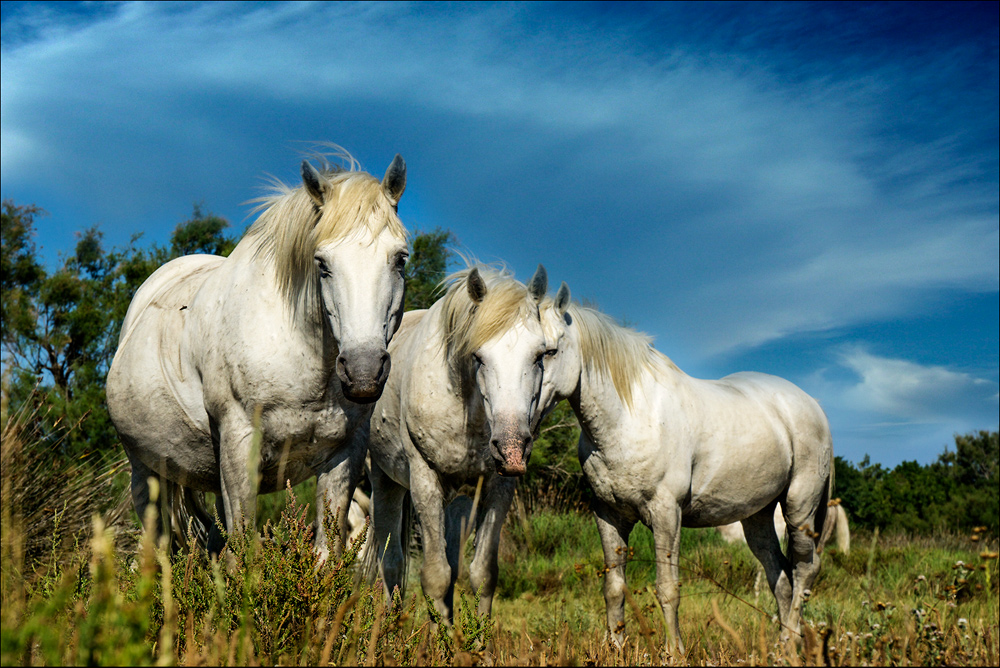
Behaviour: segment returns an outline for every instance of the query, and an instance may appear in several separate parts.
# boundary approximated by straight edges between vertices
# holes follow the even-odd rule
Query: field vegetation
[[[596,528],[580,503],[551,486],[522,490],[505,525],[501,547],[501,578],[492,620],[475,615],[476,599],[465,576],[460,580],[455,628],[434,627],[417,581],[418,552],[405,600],[387,608],[378,582],[370,585],[359,578],[359,541],[341,561],[319,564],[312,548],[309,509],[298,497],[308,490],[287,490],[280,504],[267,499],[279,517],[265,521],[260,537],[234,538],[229,544],[236,568],[221,566],[192,544],[173,552],[150,542],[131,515],[125,491],[113,484],[122,464],[111,464],[97,477],[71,466],[60,471],[49,465],[47,447],[25,413],[11,415],[3,403],[2,643],[2,665],[172,665],[399,665],[609,665],[995,665],[999,655],[997,537],[984,527],[961,533],[939,531],[926,535],[856,531],[848,555],[829,547],[807,611],[803,642],[796,648],[779,644],[774,601],[758,575],[758,565],[745,546],[725,544],[714,530],[685,530],[682,537],[684,573],[681,626],[688,648],[687,655],[666,654],[660,613],[653,596],[654,559],[651,532],[638,527],[630,538],[628,639],[622,649],[611,646],[605,639],[601,588],[604,565]]]
[[[630,537],[628,641],[619,649],[606,642],[602,588],[604,563],[575,449],[579,427],[565,402],[546,420],[502,535],[499,584],[492,620],[475,615],[476,597],[464,572],[458,586],[455,627],[435,626],[418,584],[419,551],[414,552],[406,597],[386,607],[379,585],[359,578],[359,543],[340,561],[318,564],[311,547],[314,481],[259,500],[260,537],[234,538],[228,546],[237,567],[220,567],[194,546],[154,545],[143,533],[128,497],[128,466],[104,407],[104,381],[130,295],[154,268],[171,257],[190,252],[227,253],[233,246],[224,220],[195,208],[192,218],[179,224],[169,247],[141,247],[137,237],[128,248],[105,250],[96,227],[82,233],[77,247],[53,269],[42,266],[32,239],[38,207],[3,203],[2,529],[0,559],[0,662],[4,665],[114,664],[253,665],[608,665],[997,665],[1000,624],[998,433],[960,434],[931,465],[907,461],[894,468],[836,458],[837,495],[849,512],[853,536],[849,554],[829,546],[806,610],[803,641],[794,647],[779,645],[774,601],[748,548],[724,543],[713,529],[683,530],[681,628],[689,653],[666,654],[661,616],[652,593],[655,570],[651,533],[639,526]],[[422,308],[435,300],[434,287],[448,268],[450,233],[439,230],[414,236],[407,273],[407,308]]]

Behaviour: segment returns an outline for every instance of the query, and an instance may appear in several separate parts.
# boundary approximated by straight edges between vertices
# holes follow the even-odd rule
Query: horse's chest
[[[345,442],[356,427],[359,421],[358,417],[346,411],[338,405],[319,406],[278,407],[267,410],[261,419],[266,442],[275,448],[286,449],[294,449],[300,457],[311,452],[319,452],[338,447]]]
[[[587,440],[582,438],[579,444],[579,455],[583,471],[596,496],[617,511],[634,519],[639,517],[655,491],[655,485],[650,477],[650,468],[635,461],[621,460],[591,446]]]

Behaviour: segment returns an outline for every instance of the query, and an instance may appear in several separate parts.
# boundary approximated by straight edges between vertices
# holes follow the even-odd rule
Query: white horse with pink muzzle
[[[498,575],[497,554],[500,530],[512,500],[516,479],[525,472],[533,441],[530,420],[537,411],[544,358],[548,353],[539,318],[538,303],[548,284],[542,266],[527,287],[505,273],[480,265],[452,275],[447,293],[428,310],[407,312],[390,348],[394,368],[373,413],[370,429],[373,540],[387,596],[398,586],[404,594],[405,566],[411,528],[410,501],[421,521],[424,562],[421,573],[422,587],[446,622],[450,622],[463,530],[476,529],[476,554],[470,568],[471,587],[480,592],[480,614],[489,613]],[[473,496],[481,484],[477,510],[466,494]]]

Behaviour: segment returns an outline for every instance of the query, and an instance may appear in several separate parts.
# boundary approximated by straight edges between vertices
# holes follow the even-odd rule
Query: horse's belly
[[[783,493],[789,484],[790,461],[778,453],[771,457],[752,458],[748,457],[740,458],[738,466],[730,463],[712,471],[710,476],[696,468],[692,476],[691,494],[688,502],[682,509],[683,525],[693,527],[704,527],[717,526],[741,520],[752,515]]]
[[[150,340],[134,334],[130,341],[118,350],[107,379],[107,402],[110,415],[130,459],[135,459],[167,478],[186,486],[211,491],[218,487],[218,474],[214,450],[212,446],[208,417],[203,404],[200,383],[195,373],[190,373],[185,378],[167,377],[164,360],[159,356],[159,339],[155,336]]]

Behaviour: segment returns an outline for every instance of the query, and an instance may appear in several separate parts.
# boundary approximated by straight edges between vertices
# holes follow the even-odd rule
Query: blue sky
[[[997,428],[1000,312],[1000,178],[998,174],[998,4],[473,4],[124,4],[2,3],[2,197],[45,208],[37,240],[50,260],[73,247],[76,231],[98,223],[109,245],[124,245],[134,233],[162,245],[196,202],[245,229],[249,199],[259,195],[265,173],[295,182],[304,141],[329,140],[347,147],[369,171],[380,176],[397,151],[408,161],[408,186],[399,211],[409,230],[451,229],[465,251],[487,261],[504,260],[522,280],[544,262],[554,286],[565,279],[574,293],[655,337],[657,347],[693,376],[712,378],[747,369],[784,375],[820,400],[831,419],[836,453],[852,460],[932,462],[958,432]]]

